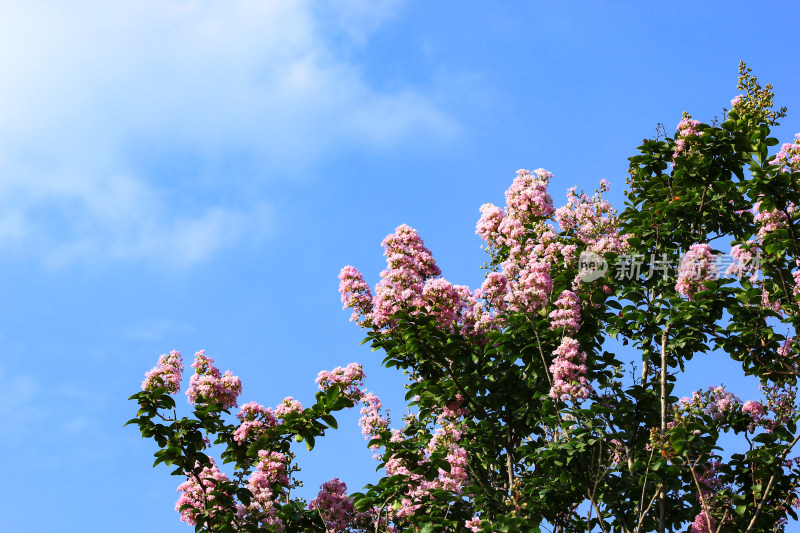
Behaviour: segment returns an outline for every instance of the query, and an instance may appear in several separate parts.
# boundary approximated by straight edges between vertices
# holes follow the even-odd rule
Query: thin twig
[[[644,518],[652,507],[660,493],[660,492],[663,487],[663,483],[659,484],[654,493],[643,513],[641,513],[639,519],[637,523],[636,533],[640,531]]]
[[[711,518],[710,513],[710,508],[706,502],[703,489],[701,488],[695,472],[694,467],[697,463],[696,461],[694,466],[690,460],[687,464],[688,464],[693,479],[698,492],[698,495],[701,501],[701,505],[707,522],[708,531],[712,530]]]
[[[767,486],[760,502],[753,517],[744,533],[750,533],[757,519],[761,512],[774,483],[778,473],[782,471],[783,466],[783,462],[788,454],[800,439],[800,432],[792,442],[782,453],[779,457],[778,466],[770,478]]]

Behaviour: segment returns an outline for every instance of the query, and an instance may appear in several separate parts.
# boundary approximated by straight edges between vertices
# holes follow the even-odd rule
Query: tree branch
[[[760,502],[753,517],[744,533],[750,533],[754,527],[755,523],[765,504],[776,478],[778,473],[782,471],[783,466],[783,462],[788,454],[800,439],[800,432],[785,450],[779,455],[778,466],[770,478]]]

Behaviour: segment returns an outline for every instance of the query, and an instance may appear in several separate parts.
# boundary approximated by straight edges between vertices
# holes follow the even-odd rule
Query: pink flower
[[[736,245],[732,247],[731,252],[732,264],[727,267],[725,274],[732,275],[740,278],[747,275],[750,282],[755,282],[758,278],[758,273],[760,269],[760,255],[761,249],[754,241],[750,241],[744,245]]]
[[[723,386],[712,387],[711,385],[706,391],[695,391],[691,398],[685,397],[680,400],[673,408],[677,418],[684,418],[698,415],[702,413],[709,416],[716,421],[721,418],[727,413],[738,409],[742,401],[732,393],[726,391]]]
[[[182,521],[190,525],[196,525],[195,514],[207,511],[212,517],[217,513],[225,509],[216,501],[216,497],[211,493],[220,482],[228,482],[229,478],[217,468],[212,458],[210,467],[205,466],[196,478],[194,474],[187,473],[187,480],[176,488],[182,493],[175,505],[175,510],[180,512]],[[196,480],[198,476],[203,484]],[[189,506],[181,510],[184,505]],[[206,508],[206,499],[209,503]]]
[[[512,250],[519,246],[521,241],[525,235],[525,229],[522,223],[519,219],[506,216],[501,222],[498,227],[497,243],[508,246]]]
[[[392,269],[408,266],[403,263],[403,258],[411,259],[410,268],[424,279],[440,275],[441,271],[436,264],[429,249],[424,246],[424,242],[419,236],[416,230],[406,225],[399,225],[394,233],[387,236],[381,243],[385,250],[385,255],[388,259],[388,267]]]
[[[449,281],[442,278],[435,278],[426,281],[422,293],[422,300],[424,308],[428,315],[435,317],[441,329],[452,329],[453,324],[456,319],[462,304],[460,295]]]
[[[474,516],[474,517],[467,521],[466,520],[465,526],[471,530],[474,533],[480,532],[480,528],[481,520],[478,516]]]
[[[514,279],[510,280],[505,300],[511,310],[531,313],[537,311],[546,305],[553,285],[550,275],[551,266],[547,263],[535,262],[525,266]],[[506,263],[503,268],[506,269]]]
[[[315,381],[317,383],[320,390],[325,392],[335,385],[339,387],[344,397],[348,398],[355,402],[360,400],[364,393],[359,388],[366,376],[361,365],[354,362],[349,364],[346,368],[338,367],[329,372],[324,370],[319,372],[318,376]]]
[[[299,401],[294,400],[293,397],[289,396],[284,399],[275,409],[275,416],[280,419],[284,418],[290,413],[294,412],[298,413],[302,413],[304,409],[302,405]]]
[[[484,306],[477,300],[481,295],[481,290],[477,290],[474,294],[467,286],[459,285],[454,285],[453,287],[459,295],[460,299],[458,322],[461,328],[460,330],[463,335],[477,336],[497,327],[494,315],[484,309]]]
[[[579,350],[579,343],[575,339],[565,336],[554,353],[556,356],[549,370],[553,375],[553,385],[550,392],[550,397],[564,401],[570,400],[575,401],[586,399],[593,390],[586,378],[587,368],[585,364],[587,357],[585,353]]]
[[[289,457],[282,453],[264,450],[259,450],[258,453],[259,460],[256,466],[256,471],[252,479],[257,479],[256,484],[272,488],[281,487],[285,487],[289,485],[289,480],[287,472],[287,465],[289,461]]]
[[[600,189],[591,197],[584,193],[577,194],[575,186],[569,189],[567,195],[567,205],[557,209],[553,215],[563,234],[572,236],[579,241],[587,245],[587,250],[602,256],[606,252],[622,253],[626,252],[628,247],[627,243],[628,235],[620,235],[617,215],[610,203],[602,198],[602,193],[610,189],[607,181],[601,180]],[[575,255],[575,245],[566,245],[561,253],[565,256],[565,260],[570,261]]]
[[[770,309],[779,313],[782,314],[781,305],[779,300],[771,301],[770,297],[770,293],[765,286],[762,286],[761,291],[761,305],[765,308]]]
[[[162,354],[159,359],[157,366],[145,374],[145,379],[142,384],[142,390],[152,391],[158,388],[164,388],[171,394],[177,393],[180,389],[181,376],[183,371],[182,357],[179,352],[174,350],[167,354]]]
[[[256,465],[256,469],[251,475],[248,481],[248,488],[253,496],[248,507],[240,506],[237,514],[240,518],[246,516],[268,530],[280,532],[284,530],[284,525],[281,519],[277,517],[278,506],[276,502],[277,497],[281,495],[289,484],[287,469],[289,459],[285,454],[273,451],[259,450],[258,454],[259,460]]]
[[[691,526],[691,533],[713,533],[716,527],[716,524],[713,518],[707,515],[705,511],[703,511],[696,516],[694,521]],[[709,524],[710,522],[711,529],[709,529]]]
[[[441,273],[432,256],[415,230],[405,225],[396,227],[395,233],[388,235],[382,242],[387,260],[387,269],[381,273],[381,281],[376,285],[371,314],[368,317],[372,324],[380,328],[391,326],[390,321],[392,315],[402,311],[409,311],[422,305],[422,294],[424,283],[430,278],[437,276]]]
[[[792,273],[793,281],[794,281],[793,294],[795,297],[800,296],[800,259],[798,259],[795,266],[799,268]]]
[[[625,460],[626,454],[625,444],[617,439],[613,439],[609,441],[610,446],[611,458],[611,462],[614,467],[622,463]]]
[[[673,157],[677,157],[680,155],[686,155],[689,151],[689,138],[700,136],[700,132],[696,129],[701,125],[699,121],[691,119],[690,115],[684,112],[684,118],[679,123],[676,129],[677,133],[675,137],[676,143],[676,148]]]
[[[793,143],[784,143],[780,151],[773,159],[769,161],[769,164],[779,166],[779,171],[787,173],[800,171],[800,132],[794,136],[796,137]]]
[[[758,236],[760,240],[780,228],[785,227],[787,218],[785,213],[776,209],[770,210],[764,210],[760,209],[762,202],[758,202],[753,208],[754,220],[759,226]]]
[[[780,346],[777,351],[778,355],[785,357],[789,356],[792,352],[794,342],[794,338],[789,337]]]
[[[555,303],[556,309],[548,315],[552,320],[550,329],[554,329],[563,328],[566,334],[574,334],[580,329],[581,323],[581,316],[580,299],[573,291],[565,290],[561,294]]]
[[[373,392],[369,392],[362,396],[363,406],[360,412],[362,416],[359,421],[363,434],[367,440],[371,440],[379,436],[380,433],[389,428],[389,420],[387,416],[381,415],[382,404],[379,398]]]
[[[407,311],[421,304],[422,278],[413,271],[408,269],[385,271],[382,275],[383,279],[376,285],[376,294],[373,301],[373,311],[370,317],[372,324],[379,327],[390,326],[391,317],[401,311]]]
[[[761,421],[762,424],[768,432],[773,432],[777,427],[786,425],[789,421],[797,416],[796,399],[796,392],[792,386],[788,384],[772,384],[768,386],[762,384],[760,387],[766,397],[766,401],[764,406],[765,410],[772,413],[771,418],[763,417]]]
[[[496,272],[491,272],[486,277],[478,293],[479,297],[483,298],[489,306],[500,311],[506,309],[506,302],[504,299],[507,292],[508,280],[504,274]]]
[[[517,171],[517,176],[505,194],[507,205],[507,216],[518,220],[524,224],[528,223],[537,218],[551,215],[555,211],[551,197],[547,192],[548,183],[553,174],[543,169],[538,169],[532,173],[525,169]]]
[[[455,444],[448,445],[449,452],[445,458],[449,465],[449,471],[443,469],[439,469],[439,473],[438,484],[439,488],[458,494],[462,492],[462,487],[468,479],[468,475],[466,470],[467,464],[467,453],[465,449]]]
[[[372,295],[369,286],[364,280],[362,274],[355,268],[350,265],[343,267],[339,275],[340,283],[339,289],[344,309],[352,308],[353,312],[351,316],[351,321],[355,321],[363,327],[369,324],[367,318],[373,310]]]
[[[460,296],[461,300],[459,323],[461,327],[461,333],[470,336],[479,336],[491,330],[496,330],[499,326],[495,315],[491,312],[486,310],[484,304],[478,301],[479,296],[485,298],[488,296],[479,288],[474,294],[468,287],[457,285],[454,287]],[[505,301],[501,299],[494,304],[501,309],[505,309]],[[494,289],[489,289],[484,281],[484,289],[487,289],[494,295]],[[497,278],[492,283],[502,284],[501,279]],[[496,296],[500,297],[499,291]]]
[[[476,232],[488,245],[494,245],[498,235],[498,229],[504,217],[503,210],[487,202],[480,207],[481,216],[476,226]]]
[[[321,489],[316,498],[310,501],[308,505],[308,510],[317,510],[322,518],[327,532],[342,532],[349,531],[349,527],[355,516],[356,512],[353,504],[346,494],[347,488],[345,483],[341,482],[337,477],[331,480],[322,484]]]
[[[434,490],[445,490],[457,495],[462,494],[463,488],[468,481],[467,468],[467,451],[457,444],[463,435],[458,420],[468,413],[463,407],[464,399],[458,394],[455,399],[442,408],[437,419],[438,426],[424,450],[424,456],[414,464],[409,464],[407,458],[385,457],[385,471],[388,476],[400,475],[405,477],[408,484],[406,495],[401,502],[402,507],[397,511],[396,518],[404,518],[410,516],[425,505]],[[444,455],[450,467],[422,475],[416,467],[423,467],[431,461],[431,456],[435,453]],[[414,416],[406,418],[407,423],[413,420]],[[393,430],[393,440],[399,432]],[[402,441],[402,435],[398,435],[398,439]]]
[[[195,353],[195,360],[191,367],[196,369],[190,380],[190,386],[186,393],[190,404],[199,403],[208,404],[221,403],[224,408],[237,407],[237,397],[242,393],[241,381],[228,370],[221,376],[219,371],[213,364],[213,359],[205,356],[205,349]]]
[[[710,401],[707,405],[704,411],[712,416],[714,420],[721,418],[727,412],[731,411],[741,403],[741,400],[732,393],[725,390],[722,385],[717,387],[709,387],[709,397]]]
[[[683,257],[679,268],[676,289],[679,293],[691,299],[698,292],[707,289],[705,282],[716,278],[717,274],[716,259],[710,246],[704,243],[692,244]]]
[[[765,412],[763,406],[758,402],[751,400],[744,403],[742,407],[742,413],[747,414],[752,418],[754,422],[757,422],[764,416]]]
[[[266,408],[255,402],[250,402],[241,407],[237,417],[241,422],[240,426],[234,432],[234,441],[241,445],[248,440],[255,440],[264,435],[267,429],[273,427],[277,426],[278,422],[273,410],[270,408]]]

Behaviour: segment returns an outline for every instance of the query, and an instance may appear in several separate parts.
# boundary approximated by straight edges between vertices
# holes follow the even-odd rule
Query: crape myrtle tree
[[[353,266],[340,273],[342,302],[366,333],[365,342],[385,354],[384,365],[402,370],[407,377],[408,414],[391,422],[376,395],[366,390],[363,369],[355,363],[318,374],[315,404],[305,407],[289,396],[273,408],[250,402],[236,409],[242,386],[238,377],[221,373],[203,351],[196,354],[188,392],[192,415],[178,417],[174,396],[181,386],[182,358],[177,351],[163,356],[133,398],[141,407],[133,423],[159,446],[155,462],[170,465],[183,480],[175,510],[197,531],[438,532],[752,532],[783,531],[788,519],[797,519],[799,464],[792,452],[797,440],[798,315],[800,295],[800,138],[777,149],[769,130],[786,111],[773,109],[773,93],[741,65],[737,95],[719,123],[704,124],[685,114],[672,138],[662,132],[642,144],[630,162],[626,208],[619,215],[602,196],[609,186],[604,180],[593,196],[570,188],[565,206],[556,208],[548,191],[550,172],[520,170],[505,195],[506,207],[483,205],[477,229],[488,253],[483,284],[475,289],[446,281],[415,229],[402,225],[383,241],[388,266],[373,289]],[[338,478],[323,484],[317,497],[306,503],[293,492],[300,482],[291,443],[304,441],[309,448],[337,424],[334,412],[360,406],[361,428],[385,473],[374,483],[351,495]],[[761,397],[743,401],[717,383],[680,400],[673,392],[692,357],[731,358],[761,386]],[[637,359],[634,369],[626,367],[621,354]]]

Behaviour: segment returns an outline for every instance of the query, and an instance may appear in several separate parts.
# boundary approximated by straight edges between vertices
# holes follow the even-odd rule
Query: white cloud
[[[336,27],[343,31],[358,45],[362,45],[366,42],[368,35],[378,29],[386,20],[391,18],[401,8],[402,0],[350,0],[346,1],[336,0],[326,0],[318,5],[321,17],[332,18],[336,21]]]
[[[41,252],[51,265],[86,257],[137,258],[169,258],[177,264],[200,261],[269,223],[268,200],[236,190],[243,182],[274,179],[293,173],[322,155],[342,148],[391,146],[422,135],[436,138],[449,135],[456,126],[420,92],[410,89],[383,94],[368,85],[360,71],[337,55],[326,35],[333,24],[357,45],[398,9],[397,0],[314,3],[261,0],[119,0],[115,1],[6,0],[0,6],[0,245]],[[230,161],[245,161],[244,176],[227,176]],[[188,165],[174,163],[184,157]]]

